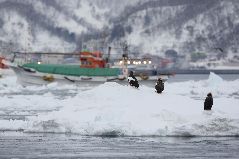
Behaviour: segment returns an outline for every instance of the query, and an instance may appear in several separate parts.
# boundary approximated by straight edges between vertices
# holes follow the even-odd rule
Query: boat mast
[[[111,46],[109,46],[108,49],[108,54],[106,59],[106,63],[108,68],[110,67],[110,58],[111,50]]]
[[[128,46],[127,42],[123,42],[122,44],[121,42],[121,46],[123,50],[122,60],[123,62],[122,68],[123,72],[123,74],[126,78],[128,75],[128,65],[127,67],[128,63]]]

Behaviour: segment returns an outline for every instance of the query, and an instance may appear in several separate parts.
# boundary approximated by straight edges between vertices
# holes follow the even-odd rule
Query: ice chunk
[[[210,72],[209,79],[208,77],[207,83],[209,87],[216,87],[220,85],[221,83],[222,85],[223,79],[221,77],[212,72]]]

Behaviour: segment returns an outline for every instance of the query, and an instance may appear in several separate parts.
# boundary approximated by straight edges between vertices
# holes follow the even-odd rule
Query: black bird
[[[222,52],[224,52],[222,48],[213,48]]]

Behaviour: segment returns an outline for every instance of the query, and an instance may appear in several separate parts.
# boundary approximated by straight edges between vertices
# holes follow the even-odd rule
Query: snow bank
[[[23,121],[15,120],[8,121],[4,120],[0,120],[1,129],[8,129],[23,130],[26,132],[43,132],[66,133],[75,133],[83,135],[122,136],[239,136],[239,101],[238,94],[239,90],[238,86],[239,80],[229,82],[223,80],[215,74],[210,74],[209,79],[204,81],[191,81],[176,83],[165,84],[165,91],[161,94],[156,94],[153,89],[145,86],[141,86],[137,89],[127,86],[120,85],[116,83],[107,83],[86,91],[81,91],[69,85],[68,90],[77,93],[73,96],[69,96],[59,99],[55,95],[48,92],[42,95],[20,96],[14,96],[11,100],[5,96],[1,97],[0,109],[2,106],[2,100],[7,107],[20,109],[22,106],[25,110],[27,105],[34,105],[35,108],[53,109],[50,111],[39,113],[35,116],[29,116]],[[203,111],[203,104],[205,97],[208,92],[212,92],[214,99],[213,110],[208,112]],[[54,84],[40,89],[55,89]],[[15,100],[25,103],[17,106],[14,102]],[[38,89],[36,87],[30,87],[25,90],[31,90]],[[59,91],[66,89],[64,85],[64,89],[58,88]]]

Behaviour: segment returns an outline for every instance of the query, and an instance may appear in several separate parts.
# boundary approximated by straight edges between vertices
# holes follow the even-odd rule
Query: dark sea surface
[[[52,134],[48,133],[40,134],[36,133],[6,132],[0,132],[0,158],[208,158],[212,159],[225,158],[230,158],[237,159],[239,155],[239,137],[106,137],[86,136],[82,136],[71,134]]]
[[[209,74],[176,74],[176,75],[169,78],[167,82],[182,82],[192,80],[196,81],[203,80],[207,80],[209,76]],[[219,75],[223,80],[230,81],[231,81],[239,79],[239,74],[216,74]]]

